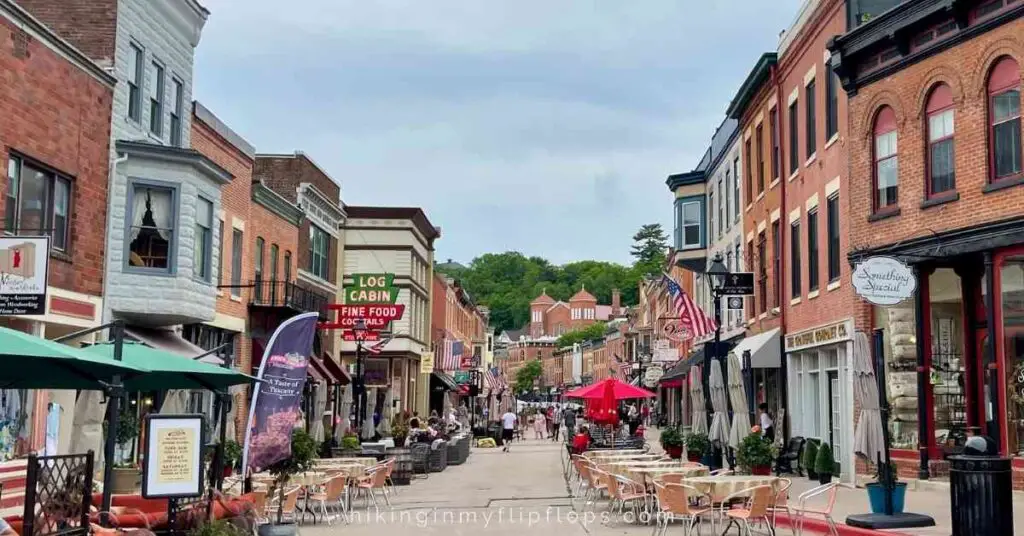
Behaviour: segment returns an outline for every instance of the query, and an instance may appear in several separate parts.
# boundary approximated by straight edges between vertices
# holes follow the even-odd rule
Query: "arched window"
[[[897,206],[898,201],[898,170],[896,116],[891,107],[884,107],[877,114],[874,126],[874,177],[875,189],[873,203],[875,211]]]
[[[926,107],[928,140],[928,187],[927,195],[931,196],[955,190],[954,126],[954,108],[952,92],[949,86],[945,84],[939,84],[932,91]]]
[[[1008,57],[1000,60],[992,70],[988,79],[990,131],[990,155],[993,181],[1015,176],[1020,174],[1022,170],[1021,121],[1020,114],[1020,76],[1019,67],[1016,61]]]

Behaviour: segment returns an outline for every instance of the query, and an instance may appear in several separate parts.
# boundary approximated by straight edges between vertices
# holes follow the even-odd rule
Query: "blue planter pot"
[[[885,507],[885,491],[881,484],[877,483],[868,483],[866,487],[872,512],[877,514],[884,513]],[[907,484],[902,482],[897,482],[893,491],[893,513],[902,513],[904,510]]]
[[[700,463],[710,468],[720,464],[720,458],[716,458],[713,454],[706,454],[701,458]]]

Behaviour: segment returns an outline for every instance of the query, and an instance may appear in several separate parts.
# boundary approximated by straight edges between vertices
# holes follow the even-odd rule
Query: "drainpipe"
[[[106,238],[109,228],[113,210],[114,198],[113,194],[115,183],[115,179],[118,165],[125,163],[128,159],[127,153],[123,154],[114,153],[118,156],[110,162],[109,171],[107,197],[107,215],[104,224],[104,235]],[[112,314],[106,302],[106,298],[108,295],[107,288],[111,271],[110,251],[109,244],[104,242],[104,276],[102,279],[102,295],[104,298],[103,308],[101,312],[101,323],[109,323],[112,319]]]
[[[787,383],[788,373],[787,358],[785,350],[786,317],[785,294],[783,290],[785,288],[786,270],[785,247],[788,228],[782,227],[783,223],[788,221],[788,213],[786,203],[786,193],[788,180],[783,171],[782,132],[783,132],[781,111],[783,104],[782,83],[778,63],[772,69],[772,77],[774,81],[776,96],[776,138],[779,142],[778,164],[780,185],[780,206],[779,241],[780,247],[779,278],[780,314],[780,365],[779,378],[781,402],[784,407],[788,406],[788,388]],[[787,411],[786,418],[782,421],[781,437],[784,441],[788,439],[790,428],[788,423],[792,413]]]

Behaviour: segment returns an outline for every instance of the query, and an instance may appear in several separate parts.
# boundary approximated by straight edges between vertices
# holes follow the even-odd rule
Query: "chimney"
[[[619,315],[621,312],[621,294],[619,288],[612,288],[612,315],[615,316]]]

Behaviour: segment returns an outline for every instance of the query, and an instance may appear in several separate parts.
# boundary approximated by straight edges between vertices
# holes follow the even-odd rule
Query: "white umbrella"
[[[318,442],[323,442],[325,435],[323,420],[323,415],[326,408],[327,398],[327,386],[325,382],[321,382],[316,388],[315,393],[315,398],[312,411],[313,413],[311,421],[312,425],[312,429],[310,432],[312,438]]]
[[[366,404],[363,410],[363,425],[361,431],[362,439],[367,440],[372,439],[375,432],[373,418],[374,409],[376,405],[376,400],[377,388],[370,388],[366,394]]]
[[[106,404],[102,403],[103,395],[102,391],[82,391],[76,401],[73,418],[73,428],[70,448],[72,453],[82,453],[92,450],[94,454],[94,467],[103,467],[103,423],[105,419]]]
[[[381,411],[381,417],[379,425],[377,427],[377,433],[382,437],[391,437],[391,425],[392,413],[391,408],[393,404],[393,391],[390,389],[386,389],[385,396],[384,405]]]
[[[350,385],[343,388],[343,393],[341,398],[340,409],[336,418],[340,419],[339,425],[336,429],[335,439],[337,439],[339,443],[345,434],[349,431],[350,425],[350,416],[353,403],[352,386]]]
[[[751,425],[748,410],[748,404],[744,382],[738,360],[731,360],[728,369],[728,390],[733,409],[733,415],[732,426],[730,430],[728,444],[733,448],[738,448],[743,439],[750,434]]]
[[[708,433],[708,428],[706,410],[706,405],[702,381],[702,372],[700,367],[693,367],[690,372],[690,391],[692,411],[692,416],[691,431],[694,433]]]
[[[855,401],[861,408],[860,418],[856,427],[854,441],[854,452],[868,458],[872,463],[876,463],[883,452],[885,447],[880,409],[880,400],[875,372],[871,362],[868,337],[864,332],[856,332],[854,338],[853,372],[854,376],[854,389]]]
[[[159,410],[159,414],[182,414],[187,413],[188,409],[189,390],[171,390],[167,391],[164,401]]]
[[[728,409],[727,391],[724,380],[720,360],[712,359],[709,380],[709,389],[713,412],[709,435],[709,439],[713,441],[719,441],[721,445],[726,445],[729,439],[729,424],[727,415]]]

